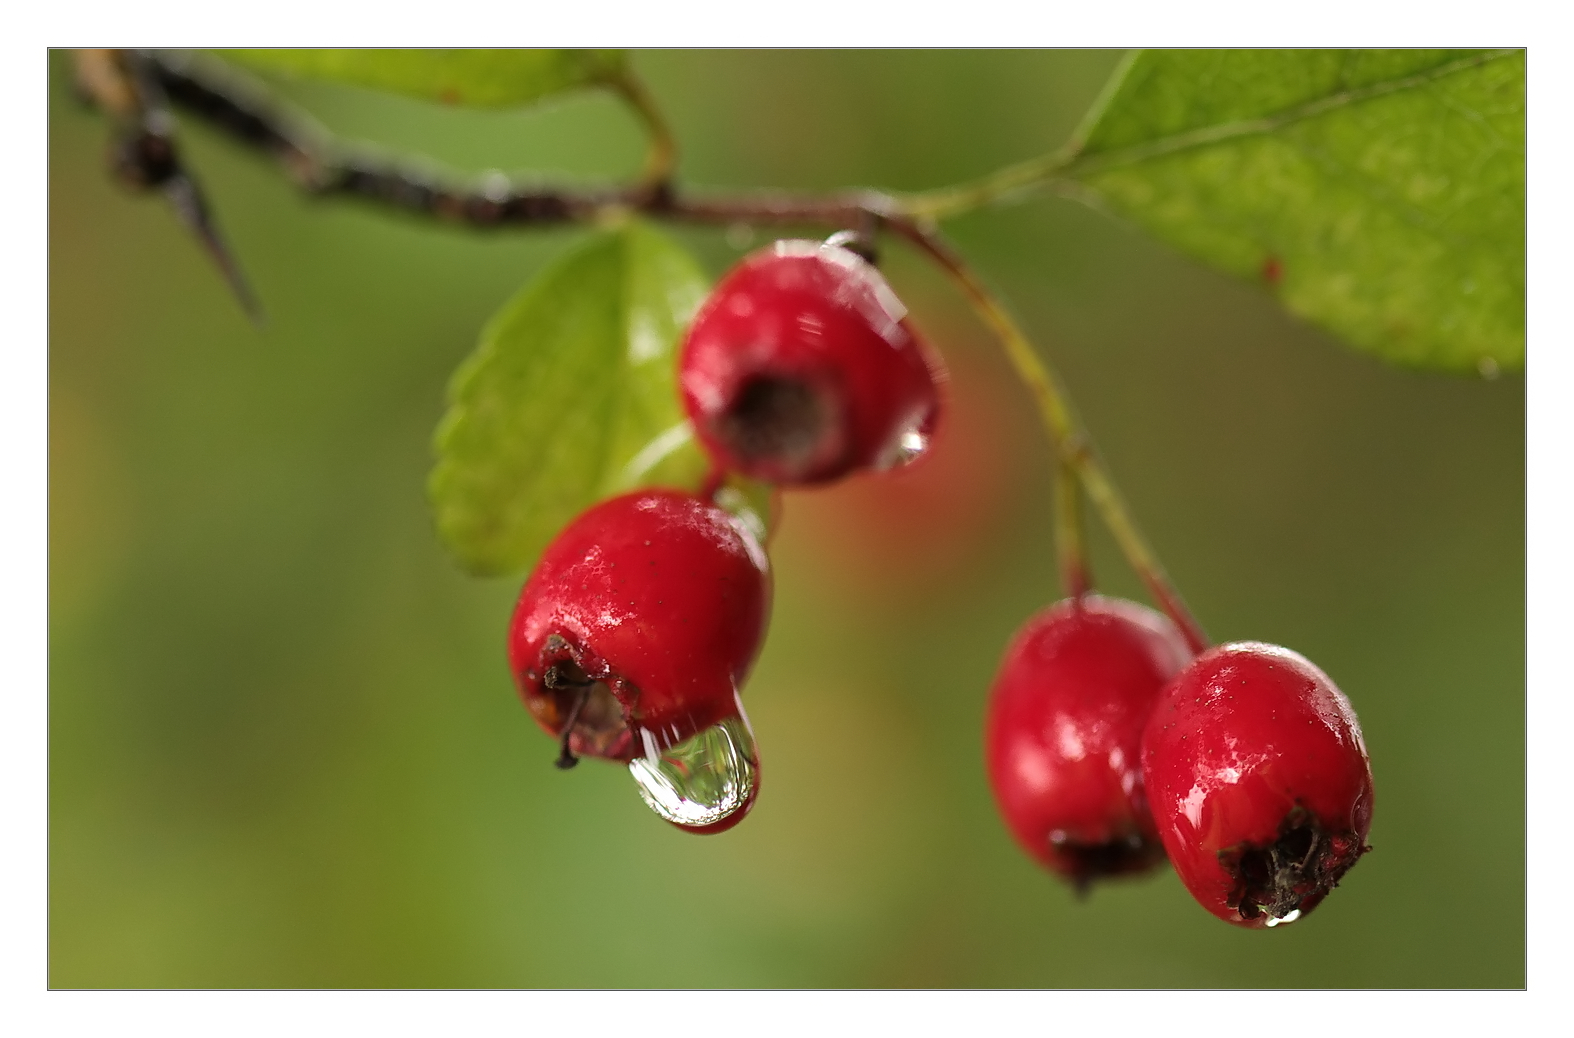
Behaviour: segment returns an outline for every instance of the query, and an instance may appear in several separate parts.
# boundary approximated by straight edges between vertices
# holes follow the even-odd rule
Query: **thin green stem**
[[[1065,169],[1074,163],[1091,132],[1124,82],[1141,50],[1132,50],[1125,55],[1070,138],[1055,152],[1011,165],[968,183],[935,189],[910,196],[902,201],[904,209],[918,219],[936,221],[989,206],[1053,183]]]
[[[1063,591],[1068,597],[1079,598],[1090,591],[1093,585],[1083,532],[1082,495],[1076,471],[1062,459],[1057,458],[1055,470],[1055,542]]]
[[[1165,574],[1103,466],[1089,446],[1089,439],[1069,408],[1066,391],[1046,361],[1035,350],[1019,326],[992,293],[949,246],[933,232],[901,220],[891,220],[889,226],[914,243],[942,266],[968,297],[978,315],[999,338],[1012,365],[1034,399],[1043,424],[1057,450],[1060,463],[1072,470],[1124,554],[1163,611],[1173,620],[1195,653],[1208,647],[1209,640]]]
[[[1079,440],[1072,448],[1075,457],[1068,462],[1077,472],[1084,488],[1130,564],[1145,584],[1162,610],[1175,622],[1193,653],[1200,653],[1212,644],[1181,598],[1138,529],[1124,501],[1103,467],[1084,440]]]
[[[902,208],[917,219],[940,220],[963,214],[1011,199],[1015,195],[1043,187],[1075,161],[1075,152],[1063,149],[1054,153],[1005,167],[977,181],[929,191],[903,199]]]
[[[649,139],[649,144],[641,180],[654,194],[665,191],[671,183],[677,159],[676,141],[658,106],[635,73],[626,68],[609,84],[629,105],[645,126]]]

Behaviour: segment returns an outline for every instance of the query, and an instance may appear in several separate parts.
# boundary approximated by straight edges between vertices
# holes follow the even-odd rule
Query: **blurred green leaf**
[[[678,337],[709,289],[707,280],[687,253],[647,225],[631,222],[619,229],[598,233],[560,259],[512,299],[484,330],[478,348],[457,372],[450,389],[450,408],[435,437],[439,460],[428,485],[441,537],[465,568],[477,574],[503,574],[528,568],[561,527],[595,501],[636,486],[659,485],[697,489],[708,470],[682,411],[676,380],[675,350]]]
[[[218,51],[226,58],[259,70],[351,84],[448,104],[476,107],[500,107],[524,105],[557,93],[613,81],[623,71],[626,54],[620,50],[515,49],[260,49]]]
[[[1137,52],[1085,126],[1073,173],[1101,202],[1175,246],[1236,275],[1261,281],[1275,291],[1290,310],[1338,334],[1361,349],[1402,364],[1456,370],[1522,367],[1525,347],[1525,57],[1523,51],[1184,50]]]

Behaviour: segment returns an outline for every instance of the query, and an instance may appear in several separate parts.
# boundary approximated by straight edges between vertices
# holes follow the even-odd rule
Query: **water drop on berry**
[[[872,467],[877,471],[886,471],[903,467],[923,456],[929,448],[931,443],[934,413],[930,412],[920,422],[901,433],[875,461]]]
[[[663,749],[658,734],[645,730],[638,732],[646,752],[629,763],[629,770],[646,804],[664,820],[688,831],[720,832],[739,821],[751,806],[757,792],[759,764],[752,732],[740,706],[739,713]]]
[[[1301,909],[1294,909],[1281,917],[1276,918],[1270,916],[1265,923],[1265,927],[1272,928],[1281,925],[1292,923],[1301,917]]]
[[[897,450],[893,460],[892,467],[899,467],[907,464],[917,459],[927,450],[929,443],[929,437],[923,430],[915,429],[903,434],[899,441]]]

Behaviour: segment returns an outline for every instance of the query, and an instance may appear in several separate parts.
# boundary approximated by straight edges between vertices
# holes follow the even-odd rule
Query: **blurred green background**
[[[71,99],[66,59],[50,60],[50,981],[53,986],[1521,986],[1525,980],[1524,379],[1474,381],[1388,369],[1289,317],[1261,289],[1226,279],[1073,202],[1048,197],[948,224],[956,244],[1005,295],[1058,366],[1134,511],[1212,636],[1287,643],[1332,674],[1361,716],[1376,778],[1375,850],[1306,922],[1269,933],[1233,930],[1194,905],[1172,873],[1097,888],[1085,903],[1022,856],[997,820],[980,762],[983,698],[1006,640],[1031,612],[1055,598],[1047,451],[1020,389],[954,289],[907,252],[892,248],[887,273],[953,369],[951,419],[930,460],[898,476],[786,496],[771,635],[745,695],[765,767],[760,803],[746,823],[720,838],[687,837],[649,814],[622,768],[591,762],[567,775],[514,695],[502,641],[518,580],[469,580],[448,561],[431,531],[423,489],[446,380],[493,311],[578,232],[470,233],[348,204],[304,201],[268,165],[186,120],[184,146],[270,316],[257,331],[159,199],[127,196],[105,174],[106,123]],[[1061,144],[1118,60],[1118,52],[672,52],[635,57],[681,139],[686,184],[920,189],[962,179]],[[336,130],[473,169],[526,168],[566,177],[619,177],[639,166],[638,127],[609,98],[591,94],[519,114],[454,111],[327,85],[289,84],[284,90]],[[751,244],[742,233],[677,230],[715,275]],[[1093,547],[1101,587],[1139,598],[1141,590],[1102,534]]]

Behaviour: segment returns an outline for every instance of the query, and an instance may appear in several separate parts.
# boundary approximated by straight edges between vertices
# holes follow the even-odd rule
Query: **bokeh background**
[[[896,247],[887,273],[952,367],[951,421],[929,460],[898,476],[789,495],[776,544],[776,616],[745,699],[760,743],[766,784],[752,817],[724,837],[690,838],[651,816],[622,769],[592,761],[568,775],[514,696],[502,640],[519,581],[465,578],[434,540],[423,490],[446,381],[489,315],[577,232],[467,232],[343,203],[305,201],[262,161],[187,121],[184,144],[270,317],[254,329],[160,200],[126,195],[104,174],[105,122],[73,101],[64,55],[50,62],[50,981],[53,986],[464,986],[591,987],[1521,986],[1525,979],[1524,380],[1468,381],[1383,367],[1287,316],[1261,288],[1229,280],[1074,202],[1049,197],[957,220],[947,230],[1051,354],[1150,539],[1214,638],[1259,638],[1294,646],[1330,672],[1359,711],[1376,775],[1375,849],[1311,918],[1275,932],[1239,932],[1203,912],[1169,871],[1075,896],[1018,852],[996,817],[980,761],[983,701],[1004,643],[1026,616],[1058,596],[1050,541],[1048,452],[1021,390],[953,287]],[[1118,52],[672,52],[635,59],[682,140],[684,181],[705,186],[918,189],[960,180],[1061,144],[1118,60]],[[638,168],[638,127],[608,98],[589,94],[517,114],[455,111],[328,85],[288,84],[283,90],[336,130],[456,164],[607,179]],[[739,231],[676,231],[717,274],[753,242]],[[1100,532],[1093,550],[1101,587],[1139,598],[1141,589]]]

